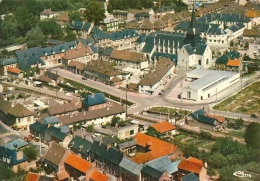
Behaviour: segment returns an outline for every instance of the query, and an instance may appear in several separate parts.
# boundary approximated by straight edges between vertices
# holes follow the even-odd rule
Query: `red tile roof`
[[[246,16],[249,18],[256,18],[260,16],[260,12],[257,10],[248,10],[245,15]]]
[[[38,180],[40,176],[39,174],[35,173],[29,172],[25,178],[25,180],[23,181],[38,181]]]
[[[172,144],[147,135],[142,133],[137,133],[135,137],[137,146],[138,145],[144,147],[152,151],[150,151],[146,153],[138,154],[137,156],[133,157],[132,158],[133,161],[139,164],[146,163],[144,162],[150,161],[154,159],[158,158],[162,156],[169,155],[171,154],[176,150],[177,146]]]
[[[193,172],[199,174],[203,166],[203,162],[201,160],[191,157],[189,158],[181,161],[178,166],[178,169],[187,170],[185,171]]]
[[[162,121],[164,122],[157,123],[152,125],[153,128],[157,130],[157,131],[161,133],[165,133],[169,131],[171,131],[177,128],[171,124],[167,121]]]
[[[240,60],[228,60],[227,65],[228,66],[238,66],[236,67],[240,66],[241,62]]]
[[[217,120],[219,122],[223,123],[225,121],[225,117],[223,116],[219,116],[210,114],[206,115],[211,118],[213,118]]]
[[[86,173],[89,168],[91,167],[91,163],[79,157],[74,154],[71,153],[65,161],[65,163],[80,171],[84,173]]]
[[[95,170],[91,176],[90,179],[92,179],[94,181],[108,181],[109,179],[109,177],[96,170]]]
[[[17,68],[11,67],[10,67],[6,70],[9,72],[10,72],[18,74],[22,71]]]
[[[78,48],[69,50],[62,58],[62,59],[69,60],[82,57],[86,57],[88,53],[90,55],[91,55],[93,54],[92,50],[88,47],[80,47]]]

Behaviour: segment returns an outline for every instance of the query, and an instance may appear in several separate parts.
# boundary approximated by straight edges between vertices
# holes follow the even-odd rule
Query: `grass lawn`
[[[182,135],[175,136],[175,138],[181,140],[187,137],[188,136],[184,135],[180,134]]]
[[[251,114],[255,113],[260,115],[260,82],[255,82],[244,89],[235,95],[228,98],[223,101],[215,106],[214,105],[214,109],[223,110],[231,112],[235,112],[245,114],[251,115]]]
[[[245,134],[245,132],[237,131],[230,131],[228,134],[228,135],[238,137],[243,138]]]
[[[247,170],[254,173],[260,174],[260,164],[258,165],[247,169]]]
[[[237,171],[244,171],[254,167],[258,165],[259,163],[252,161],[250,162],[249,162],[243,165],[236,165],[235,168]]]

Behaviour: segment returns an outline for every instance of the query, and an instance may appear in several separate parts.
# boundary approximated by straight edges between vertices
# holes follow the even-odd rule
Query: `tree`
[[[68,42],[71,41],[76,40],[76,34],[72,33],[74,32],[68,27],[70,26],[66,26],[65,33],[64,41]]]
[[[111,121],[111,126],[113,127],[117,126],[115,125],[120,121],[120,117],[118,117],[114,116]]]
[[[52,38],[59,39],[59,40],[63,38],[63,34],[64,35],[60,25],[57,22],[54,18],[50,19],[44,21],[40,21],[38,25],[42,31],[44,35],[51,36]]]
[[[79,11],[75,11],[69,14],[69,22],[72,22],[72,20],[81,20],[82,19],[80,14]]]
[[[146,134],[150,136],[159,138],[160,137],[160,133],[151,126],[149,126],[147,130]]]
[[[260,123],[253,122],[251,123],[247,126],[246,131],[244,137],[245,141],[247,145],[248,146],[253,148],[260,149]]]
[[[15,173],[14,174],[13,170],[10,169],[7,164],[6,164],[2,162],[0,164],[1,175],[0,173],[0,180],[4,180],[13,178],[13,177]]]
[[[45,37],[41,29],[37,26],[34,28],[33,28],[28,32],[27,32],[25,40],[26,40],[28,47],[33,47],[41,45],[43,45],[45,41]]]
[[[89,3],[84,14],[84,15],[88,22],[92,22],[96,25],[99,25],[102,20],[106,17],[105,14],[105,10],[102,3],[95,1],[93,1]]]
[[[243,127],[244,121],[241,117],[239,120],[238,118],[235,122],[234,127],[236,129],[240,129],[241,127],[242,125]]]
[[[248,49],[249,47],[249,42],[247,41],[246,40],[244,48]]]
[[[37,149],[36,151],[35,147],[31,146],[28,147],[23,150],[23,151],[25,155],[30,159],[28,160],[35,160],[37,158],[38,154]]]
[[[86,131],[90,132],[94,132],[95,130],[93,125],[89,125],[86,127]]]

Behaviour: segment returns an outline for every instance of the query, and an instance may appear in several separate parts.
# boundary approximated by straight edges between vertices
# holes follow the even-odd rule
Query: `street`
[[[136,103],[134,107],[128,108],[128,114],[137,114],[143,110],[155,106],[166,106],[175,108],[180,109],[180,108],[188,110],[193,111],[200,109],[204,107],[209,107],[209,112],[213,113],[213,112],[217,115],[221,115],[226,117],[237,118],[242,118],[248,121],[259,121],[258,119],[252,118],[248,115],[241,114],[223,111],[215,110],[212,108],[216,103],[216,99],[213,97],[208,100],[200,101],[199,102],[182,100],[182,104],[180,100],[173,100],[168,97],[169,94],[180,81],[185,78],[185,72],[180,72],[178,76],[169,80],[167,84],[161,88],[165,90],[162,96],[157,94],[151,95],[147,95],[129,92],[127,94],[128,99]],[[125,91],[123,91],[114,87],[106,85],[100,82],[95,81],[90,79],[82,80],[82,76],[74,74],[73,73],[63,69],[56,69],[58,74],[64,77],[87,85],[98,89],[98,90],[110,93],[110,94],[125,98]],[[217,103],[228,97],[240,91],[241,87],[241,83],[238,83],[230,87],[223,91],[218,93]],[[242,87],[246,86],[253,82],[260,77],[260,72],[256,72],[256,74],[242,79]]]

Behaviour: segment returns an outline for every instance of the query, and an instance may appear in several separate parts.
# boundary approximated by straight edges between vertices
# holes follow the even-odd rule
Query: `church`
[[[143,50],[141,52],[148,57],[150,65],[156,64],[158,56],[169,58],[176,63],[177,66],[181,69],[187,70],[192,69],[208,69],[212,67],[212,53],[210,48],[203,40],[200,35],[199,28],[198,30],[197,25],[194,8],[193,7],[192,14],[189,28],[186,35],[180,33],[172,32],[162,32],[160,31],[152,33],[148,35],[141,35],[137,41],[139,44],[137,48],[137,51]]]

